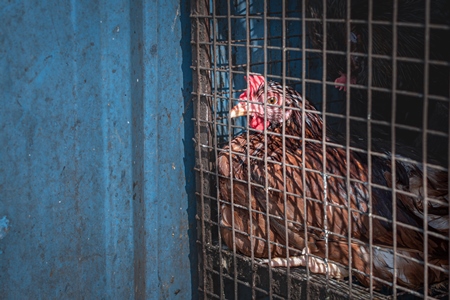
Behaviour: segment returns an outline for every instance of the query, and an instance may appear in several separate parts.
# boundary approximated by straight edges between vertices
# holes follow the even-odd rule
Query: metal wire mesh
[[[450,50],[446,44],[450,36],[449,5],[444,1],[369,0],[249,1],[200,1],[193,1],[191,9],[194,86],[197,204],[200,294],[205,299],[383,299],[448,298],[448,179],[446,174],[444,187],[435,187],[429,177],[448,172],[449,160],[449,88]],[[258,73],[285,86],[290,86],[306,97],[318,110],[312,110],[304,105],[298,108],[304,121],[308,113],[320,115],[324,128],[318,140],[308,138],[304,131],[297,137],[286,136],[286,125],[281,124],[279,133],[282,143],[280,180],[282,184],[275,188],[268,181],[271,163],[265,143],[262,157],[247,152],[243,163],[249,165],[260,159],[264,182],[256,182],[218,174],[218,157],[225,151],[231,164],[236,154],[229,150],[235,137],[241,134],[249,144],[254,136],[248,122],[250,116],[229,120],[229,112],[247,87],[246,78],[251,73]],[[259,241],[288,250],[286,255],[316,256],[289,245],[289,232],[284,233],[284,242],[258,237],[238,229],[235,211],[247,211],[250,227],[254,228],[252,214],[261,214],[268,233],[275,219],[286,227],[297,226],[306,240],[315,238],[313,232],[320,232],[325,245],[324,256],[318,257],[327,263],[334,254],[329,240],[344,239],[350,250],[357,245],[368,252],[350,252],[346,261],[330,260],[349,272],[345,279],[335,280],[326,269],[325,274],[316,274],[307,267],[275,268],[256,257],[253,251],[246,256],[235,242],[230,248],[224,243],[221,209],[224,205],[231,208],[231,237],[248,236],[253,250]],[[324,216],[319,229],[304,221],[290,220],[285,210],[283,215],[274,215],[263,210],[256,210],[248,200],[243,206],[233,191],[240,182],[250,196],[257,187],[264,191],[261,201],[270,206],[270,192],[280,192],[285,208],[292,197],[302,198],[305,212],[309,202],[320,202]],[[299,168],[303,187],[307,186],[312,174],[319,174],[324,184],[340,181],[345,192],[340,205],[333,202],[333,186],[324,189],[323,195],[294,194],[286,186],[291,168]],[[366,215],[368,229],[363,239],[352,236],[352,221],[343,236],[331,230],[334,221],[328,218],[327,210],[345,209],[347,221]],[[310,143],[318,143],[321,155],[318,168],[307,168],[305,151],[300,152],[298,166],[286,161],[286,149],[292,139],[297,140],[299,149],[306,149]],[[351,162],[356,155],[364,165],[364,180],[353,176],[352,163],[346,163],[341,177],[329,171],[332,149],[345,149],[345,162]],[[403,259],[422,266],[423,274],[416,275],[424,282],[419,288],[406,287],[394,278],[403,279]],[[406,256],[402,244],[402,233],[407,230],[423,238],[420,258]],[[364,186],[367,207],[350,208],[352,187],[359,184]],[[414,207],[420,206],[420,217],[416,213],[413,224],[404,219],[402,212],[407,207],[397,204],[407,197],[413,198]],[[392,242],[388,245],[379,244],[374,227],[381,222],[392,229]],[[385,270],[393,275],[391,280],[378,277],[373,266],[384,254],[390,257]],[[436,239],[443,241],[444,247],[438,263],[429,251]],[[444,282],[438,285],[428,281],[434,271],[447,274]],[[229,181],[230,197],[222,196],[218,185],[221,180]],[[421,172],[420,180],[411,181],[409,166],[417,166]],[[388,213],[380,212],[376,203],[371,202],[382,194]],[[446,229],[433,231],[436,215],[442,216]],[[363,270],[354,263],[356,256],[366,257],[368,267]],[[267,142],[274,134],[267,129],[260,133]],[[361,274],[365,274],[368,284],[361,284]],[[247,178],[252,178],[251,170],[247,168]],[[266,258],[274,258],[270,250]],[[267,97],[267,86],[263,95]]]

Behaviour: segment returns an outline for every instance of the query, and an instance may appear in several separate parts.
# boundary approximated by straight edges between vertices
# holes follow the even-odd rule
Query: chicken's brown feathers
[[[421,288],[424,282],[423,274],[424,248],[428,244],[428,265],[435,264],[438,268],[430,268],[428,282],[432,284],[448,279],[448,272],[443,272],[439,268],[448,269],[448,172],[427,169],[427,179],[423,181],[423,170],[421,164],[407,163],[396,160],[394,185],[392,163],[389,158],[372,157],[372,170],[368,170],[367,157],[338,145],[323,145],[323,123],[319,114],[309,102],[293,89],[271,82],[265,87],[265,81],[258,77],[258,84],[240,100],[260,101],[263,107],[265,94],[279,97],[285,104],[274,108],[292,112],[278,114],[271,112],[271,116],[285,115],[287,119],[267,118],[271,123],[266,134],[253,131],[235,137],[218,155],[219,187],[221,201],[221,230],[223,239],[228,246],[246,255],[263,258],[287,257],[300,256],[305,251],[345,266],[351,258],[353,268],[368,274],[370,270],[370,251],[374,252],[372,266],[375,288],[381,288],[384,284],[376,278],[389,282],[393,282],[394,244],[396,249],[397,284],[414,289]],[[359,272],[353,272],[354,276],[363,284],[369,286],[370,278]],[[423,228],[424,208],[424,198],[427,198],[427,228]],[[394,216],[393,199],[395,199],[395,225],[392,221]],[[302,129],[305,125],[305,135],[302,141]],[[424,235],[424,229],[434,234]],[[373,249],[368,248],[370,242],[374,245]],[[369,185],[369,173],[373,179]],[[427,195],[423,192],[427,184]],[[392,189],[397,191],[393,198]],[[259,109],[256,105],[252,112]],[[349,236],[352,240],[349,247]]]

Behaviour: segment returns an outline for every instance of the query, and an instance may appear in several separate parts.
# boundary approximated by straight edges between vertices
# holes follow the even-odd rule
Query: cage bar
[[[409,299],[413,297],[436,299],[448,298],[448,266],[438,265],[428,257],[430,240],[441,240],[448,244],[449,234],[432,229],[427,219],[438,209],[448,212],[448,196],[435,196],[428,177],[439,172],[448,172],[449,100],[449,56],[441,54],[443,47],[435,37],[450,37],[450,23],[441,16],[447,16],[449,6],[442,1],[409,1],[417,10],[416,16],[405,16],[405,0],[383,1],[384,7],[377,1],[334,0],[285,1],[279,0],[251,1],[193,1],[191,15],[193,32],[194,84],[197,166],[199,272],[201,277],[199,291],[204,299],[348,299]],[[251,99],[239,99],[242,92],[249,98],[246,78],[257,72],[267,80],[276,80],[283,87],[290,86],[312,102],[317,111],[308,109],[303,101],[301,107],[288,109],[300,111],[303,123],[301,137],[286,132],[286,123],[281,123],[279,133],[266,129],[258,131],[250,127],[250,114],[238,119],[229,119],[228,113],[236,103],[245,101],[247,107],[258,103]],[[259,135],[264,141],[281,138],[280,161],[274,162],[269,153],[269,145],[264,143],[262,156],[247,149],[240,163],[247,166],[260,161],[264,182],[257,182],[250,168],[245,169],[246,179],[234,177],[232,167],[227,175],[220,174],[217,162],[224,152],[230,165],[240,152],[232,148],[234,139],[240,135],[247,146]],[[287,230],[283,232],[284,240],[280,242],[267,235],[263,237],[241,229],[237,212],[245,211],[251,229],[257,227],[255,216],[263,217],[266,232],[281,222],[285,228],[297,225],[305,240],[315,239],[315,232],[322,232],[325,249],[323,257],[297,249],[289,243],[291,237]],[[236,241],[243,237],[247,237],[251,249],[262,243],[285,250],[287,260],[295,254],[306,256],[306,267],[273,267],[254,254],[244,255]],[[301,222],[289,219],[287,208],[292,197],[301,198],[307,217],[309,205],[321,204],[324,218],[320,227],[309,225],[305,216]],[[347,222],[345,235],[330,230],[334,220],[327,217],[327,211],[343,209],[348,220],[356,220],[357,216],[368,216],[367,234],[363,240],[353,236],[354,221]],[[320,176],[325,188],[321,198],[290,192],[288,185],[288,170],[298,170],[304,188],[310,176]],[[344,149],[346,162],[358,157],[367,169],[366,179],[354,178],[352,164],[347,163],[343,175],[332,174],[328,169],[334,149]],[[287,146],[296,139],[301,149],[317,143],[321,150],[321,165],[318,169],[307,167],[305,151],[300,153],[298,166],[287,160]],[[355,252],[349,251],[348,261],[333,261],[331,244],[336,239],[344,239],[348,248],[364,249],[368,264],[366,272],[353,263]],[[422,288],[409,288],[398,282],[404,275],[398,267],[406,260],[424,267]],[[423,237],[423,259],[412,257],[399,246],[403,241],[400,233],[406,230]],[[310,258],[335,264],[350,274],[343,280],[335,280],[328,269],[322,276],[311,271]],[[403,217],[401,199],[410,199],[423,208],[420,224],[411,223]],[[311,114],[318,115],[331,130],[322,130],[319,140],[306,136],[306,117]],[[264,193],[258,195],[266,211],[253,207],[251,200],[242,204],[234,192],[239,183],[244,185],[248,199],[253,199],[256,189],[262,189]],[[222,207],[230,207],[231,213],[232,248],[223,241]],[[351,207],[353,186],[364,185],[367,193],[367,207]],[[389,279],[378,277],[374,265],[381,255],[386,255],[394,276]],[[417,167],[420,172],[421,190],[419,194],[402,183],[406,174]],[[391,245],[380,244],[374,227],[381,223],[393,230]],[[423,31],[423,51],[414,46],[411,53],[405,53],[405,33],[420,38]],[[341,204],[334,203],[332,181],[345,181],[345,198]],[[268,210],[272,193],[281,194],[283,211],[280,216]],[[279,164],[281,184],[275,188],[269,184],[270,166]],[[428,282],[435,271],[447,274],[443,289],[437,289]],[[386,195],[386,205],[390,207],[389,213],[380,212],[375,199],[381,194]],[[220,182],[227,182],[230,188],[230,198],[221,195]],[[336,67],[340,64],[345,81],[335,82]],[[380,32],[386,32],[386,51],[380,51]],[[405,77],[405,71],[417,68],[424,71],[417,76]],[[271,105],[264,102],[264,125]],[[266,84],[260,95],[266,100],[270,93]],[[366,287],[357,278],[368,278]],[[287,110],[284,101],[280,108],[284,115]],[[287,91],[281,88],[282,98],[287,97]],[[274,254],[269,250],[266,258],[271,259]],[[336,87],[345,87],[346,91],[339,91]],[[352,73],[361,76],[353,80]],[[448,174],[445,187],[448,192]],[[445,75],[441,79],[435,73]],[[375,289],[382,283],[385,287]],[[440,4],[441,14],[437,13]]]

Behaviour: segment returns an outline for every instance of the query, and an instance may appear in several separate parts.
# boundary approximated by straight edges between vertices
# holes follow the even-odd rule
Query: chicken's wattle
[[[263,131],[265,127],[266,128],[271,124],[269,123],[271,122],[267,121],[265,126],[264,122],[264,118],[257,116],[253,116],[251,117],[250,118],[250,124],[249,124],[251,128]]]
[[[335,83],[346,84],[347,80],[347,75],[344,73],[340,73],[340,75],[335,81]],[[345,92],[347,91],[347,87],[345,86],[337,85],[334,87],[338,89],[341,91],[343,90]],[[353,76],[351,76],[350,79],[350,84],[356,84],[356,78]]]

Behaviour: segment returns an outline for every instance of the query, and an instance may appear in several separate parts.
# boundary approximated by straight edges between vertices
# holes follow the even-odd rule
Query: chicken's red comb
[[[259,88],[259,87],[265,83],[265,77],[258,74],[254,75],[249,75],[248,81],[246,77],[244,78],[247,80],[248,88],[248,95],[250,95],[250,99],[251,97],[252,99],[256,92]],[[247,90],[245,90],[239,97],[239,99],[243,100],[247,100]]]

